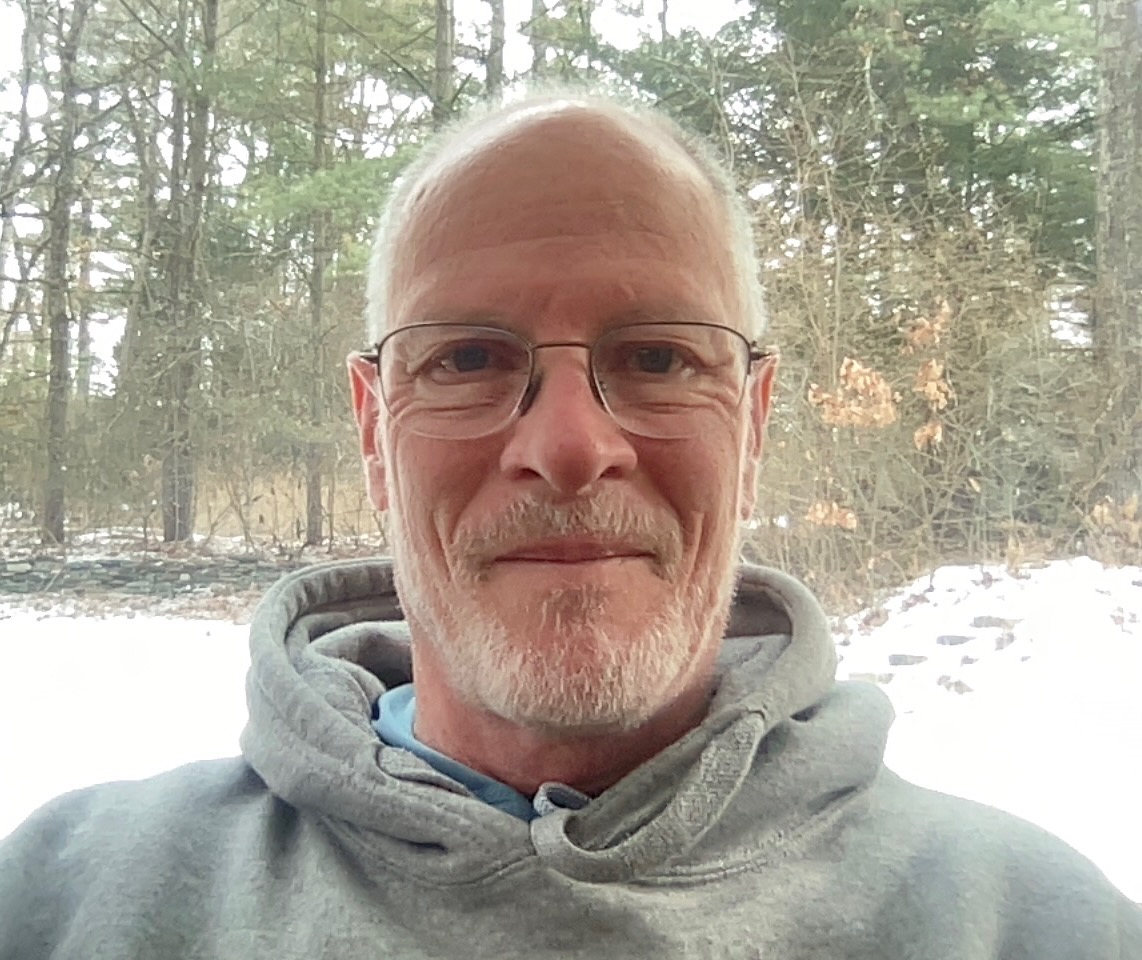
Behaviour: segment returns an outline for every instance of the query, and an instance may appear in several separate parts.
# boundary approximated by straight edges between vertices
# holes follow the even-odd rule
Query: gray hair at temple
[[[616,97],[570,89],[531,94],[506,106],[477,108],[433,137],[398,179],[384,205],[370,255],[366,286],[366,331],[371,345],[380,341],[386,330],[395,245],[406,224],[419,188],[440,173],[440,169],[467,137],[519,114],[565,104],[582,105],[635,130],[640,127],[680,148],[691,159],[721,202],[732,251],[732,275],[736,278],[738,301],[742,310],[741,329],[756,342],[766,331],[768,319],[750,213],[729,171],[717,160],[708,146],[662,113],[639,104],[622,101]]]

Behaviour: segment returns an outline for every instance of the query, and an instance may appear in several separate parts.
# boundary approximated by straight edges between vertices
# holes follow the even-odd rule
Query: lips
[[[527,562],[573,564],[624,558],[652,558],[653,554],[640,546],[628,543],[618,543],[589,540],[562,539],[523,545],[495,557],[497,562]]]

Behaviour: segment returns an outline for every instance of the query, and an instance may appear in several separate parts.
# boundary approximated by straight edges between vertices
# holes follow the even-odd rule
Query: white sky
[[[1142,567],[1109,569],[1081,558],[1011,575],[1000,568],[945,567],[899,592],[885,603],[886,623],[867,631],[864,613],[837,625],[841,676],[876,674],[898,713],[886,754],[887,764],[912,782],[1004,808],[1059,835],[1094,861],[1129,897],[1142,902],[1142,810],[1137,799],[1142,776],[1142,698]],[[110,779],[142,777],[196,759],[234,755],[245,716],[243,676],[248,662],[244,628],[229,622],[138,616],[105,619],[38,613],[0,602],[0,768],[5,778],[0,795],[0,837],[46,799],[69,789]],[[893,666],[900,655],[927,658],[910,666]]]

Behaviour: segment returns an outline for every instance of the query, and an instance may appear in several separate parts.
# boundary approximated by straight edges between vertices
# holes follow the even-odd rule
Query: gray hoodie
[[[826,619],[806,588],[776,571],[749,567],[744,573],[721,663],[717,695],[703,724],[578,811],[559,810],[529,824],[485,804],[410,753],[382,745],[370,724],[373,706],[385,688],[411,679],[407,640],[386,562],[335,562],[290,575],[268,593],[252,623],[248,722],[239,759],[194,764],[146,781],[98,786],[55,799],[0,846],[0,960],[55,958],[415,958],[676,957],[883,960],[1142,958],[1142,911],[1114,889],[1093,865],[1053,836],[998,811],[916,788],[884,769],[882,755],[892,714],[884,696],[874,686],[834,682],[834,654]]]

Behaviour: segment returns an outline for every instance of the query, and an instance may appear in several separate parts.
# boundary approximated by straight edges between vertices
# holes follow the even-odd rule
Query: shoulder
[[[996,939],[1009,944],[1104,944],[1108,950],[1088,955],[1142,959],[1142,910],[1113,885],[1095,864],[1055,835],[1027,821],[992,807],[917,786],[884,769],[871,793],[869,814],[886,827],[875,831],[875,855],[908,878],[910,899],[930,900],[929,907],[994,916]]]
[[[240,757],[195,762],[143,780],[111,782],[81,789],[57,797],[33,813],[9,838],[0,841],[0,884],[14,859],[28,856],[46,866],[72,863],[84,859],[147,859],[173,844],[186,846],[189,854],[223,840],[232,843],[234,830],[248,829],[268,817],[288,816],[292,809],[270,792],[260,777]]]
[[[297,815],[269,792],[259,778],[239,759],[197,762],[145,780],[109,783],[82,789],[56,798],[31,815],[14,833],[0,842],[0,958],[50,956],[55,946],[93,917],[144,909],[178,894],[178,888],[197,879],[208,884],[210,876],[232,868],[236,860],[249,859],[250,846],[264,847],[264,837]]]
[[[59,796],[39,808],[0,845],[0,864],[15,850],[48,846],[58,853],[89,844],[100,844],[113,838],[124,839],[130,835],[124,829],[145,830],[149,823],[168,824],[172,819],[191,820],[211,818],[222,808],[238,805],[265,790],[263,783],[243,761],[233,758],[192,763],[143,780],[110,782],[80,789]]]
[[[881,815],[894,817],[902,841],[910,845],[921,840],[926,847],[956,859],[975,860],[997,867],[1002,865],[1018,870],[1028,862],[1047,861],[1076,872],[1101,875],[1090,861],[1056,836],[1028,821],[994,807],[918,786],[885,768],[878,777],[875,801]]]

